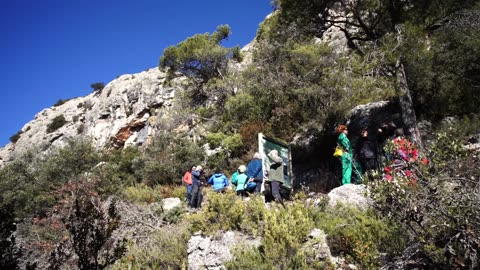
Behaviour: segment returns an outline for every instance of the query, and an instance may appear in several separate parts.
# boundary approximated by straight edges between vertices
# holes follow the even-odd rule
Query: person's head
[[[196,166],[192,166],[191,168],[191,172],[192,171],[196,170]]]
[[[217,173],[222,173],[222,170],[218,167],[217,166],[214,170],[214,173],[219,174]]]
[[[343,133],[348,134],[348,129],[346,125],[339,125],[337,128],[337,133],[340,133],[338,134]]]
[[[362,137],[368,137],[368,131],[365,127],[364,130],[363,128],[360,134]]]
[[[196,168],[197,171],[202,171],[203,169],[201,165],[197,165]]]
[[[278,150],[274,149],[270,151],[268,155],[270,156],[277,157],[278,155]]]
[[[246,166],[244,165],[240,165],[238,169],[238,170],[240,173],[244,173],[246,170]]]
[[[261,159],[261,154],[257,152],[256,152],[253,157],[253,159]]]

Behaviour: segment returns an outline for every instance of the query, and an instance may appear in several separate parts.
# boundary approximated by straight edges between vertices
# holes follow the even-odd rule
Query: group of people
[[[380,170],[384,161],[393,160],[393,158],[390,153],[386,153],[383,148],[387,140],[392,140],[394,143],[402,138],[403,138],[403,129],[397,127],[392,123],[384,123],[377,129],[376,140],[373,140],[369,135],[367,127],[361,130],[359,139],[353,148],[348,137],[348,128],[344,125],[339,125],[336,130],[338,134],[337,145],[343,150],[343,154],[339,157],[342,165],[342,185],[352,183],[352,178],[355,182],[359,183],[364,175],[371,177],[371,172]]]
[[[244,197],[249,196],[249,194],[257,194],[261,192],[262,184],[266,179],[265,184],[273,197],[274,200],[280,203],[284,206],[282,197],[280,191],[281,186],[284,180],[283,160],[279,155],[278,150],[271,150],[267,156],[270,160],[270,167],[265,176],[262,167],[262,157],[260,153],[255,153],[252,160],[246,165],[240,165],[236,171],[232,174],[230,181],[220,168],[216,168],[211,176],[206,178],[202,165],[194,166],[183,175],[183,182],[186,186],[187,190],[186,201],[191,208],[199,208],[203,199],[202,196],[201,187],[206,184],[211,185],[215,192],[224,192],[228,189],[234,189],[237,195]],[[234,186],[233,188],[230,183]]]

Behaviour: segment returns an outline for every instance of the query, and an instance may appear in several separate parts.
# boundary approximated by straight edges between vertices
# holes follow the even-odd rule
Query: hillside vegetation
[[[339,266],[327,260],[318,260],[305,242],[311,230],[317,228],[325,231],[332,254],[344,258],[344,265],[352,263],[363,269],[403,269],[478,269],[480,265],[480,162],[478,152],[463,147],[466,141],[480,135],[480,2],[471,0],[370,0],[360,1],[326,0],[273,0],[271,14],[260,24],[250,55],[245,55],[238,47],[226,48],[220,43],[232,33],[228,25],[219,26],[213,33],[197,34],[164,50],[158,65],[169,73],[167,85],[180,76],[187,76],[187,87],[175,97],[178,106],[195,116],[195,124],[205,128],[199,140],[190,140],[186,133],[159,132],[148,146],[96,150],[88,138],[71,141],[67,146],[53,149],[43,156],[34,149],[0,168],[0,269],[187,269],[187,241],[194,232],[214,236],[220,231],[234,230],[261,239],[258,247],[239,248],[225,266],[229,269],[333,269]],[[207,201],[198,212],[189,212],[184,205],[166,212],[161,205],[161,199],[171,197],[185,198],[185,189],[179,179],[192,165],[203,164],[210,173],[215,167],[231,173],[257,150],[257,134],[261,132],[282,141],[291,142],[299,134],[312,128],[326,135],[347,118],[347,113],[357,105],[384,100],[396,101],[405,94],[405,88],[411,97],[417,119],[432,122],[433,128],[419,159],[408,163],[408,173],[393,175],[395,181],[383,181],[380,173],[365,181],[374,207],[365,211],[346,206],[329,207],[326,197],[316,204],[307,199],[308,187],[295,192],[285,208],[273,204],[265,205],[261,196],[255,196],[246,203],[231,192],[223,194],[207,192]],[[322,39],[330,29],[343,34],[346,48],[341,50]],[[204,145],[216,151],[207,155]],[[48,127],[53,131],[63,124]],[[128,226],[137,228],[135,232],[128,231]],[[404,73],[406,82],[399,79]]]

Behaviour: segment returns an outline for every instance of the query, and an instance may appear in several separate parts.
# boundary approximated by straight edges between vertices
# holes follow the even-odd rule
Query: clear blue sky
[[[197,33],[213,32],[219,24],[230,24],[232,34],[224,45],[230,47],[236,45],[244,46],[254,38],[258,25],[271,11],[270,0],[245,0],[239,1],[217,0],[178,0],[174,1],[162,0],[1,0],[0,19],[0,147],[9,142],[9,138],[18,131],[40,111],[51,106],[59,100],[88,95],[92,90],[89,85],[98,81],[106,84],[119,75],[140,72],[158,65],[158,60],[165,48],[176,44]]]

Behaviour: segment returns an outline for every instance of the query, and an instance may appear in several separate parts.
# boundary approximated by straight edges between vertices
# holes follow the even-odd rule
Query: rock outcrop
[[[329,206],[334,207],[338,204],[349,206],[353,206],[363,210],[369,208],[372,203],[371,199],[367,198],[367,190],[365,185],[361,185],[347,184],[334,189],[328,194],[329,200]]]
[[[239,232],[228,231],[215,239],[211,237],[204,237],[200,235],[195,235],[189,240],[187,249],[188,255],[188,270],[211,269],[217,270],[226,269],[224,263],[232,259],[232,250],[240,244],[244,246],[257,247],[261,244],[259,239],[251,239],[247,236]]]
[[[7,161],[14,159],[19,154],[35,147],[46,150],[53,146],[62,146],[69,138],[86,137],[91,138],[97,148],[109,147],[121,147],[127,145],[141,145],[147,142],[155,132],[155,119],[158,114],[166,114],[171,107],[178,87],[164,86],[166,74],[155,67],[141,73],[122,75],[105,86],[104,90],[96,91],[84,97],[71,99],[60,105],[45,109],[37,114],[33,120],[24,125],[19,139],[14,143],[10,143],[0,150],[0,160]],[[58,129],[48,132],[48,127],[56,117],[62,117],[66,120]],[[182,81],[182,77],[176,80]]]

